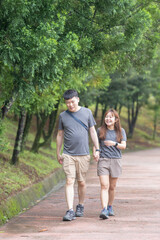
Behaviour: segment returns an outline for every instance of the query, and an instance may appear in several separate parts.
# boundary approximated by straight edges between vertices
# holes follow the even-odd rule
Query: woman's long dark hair
[[[111,112],[114,117],[115,115],[115,122],[114,129],[116,132],[117,138],[117,142],[121,142],[122,140],[122,133],[120,119],[119,115],[116,110],[112,109],[110,109],[105,113],[104,118],[104,120],[102,126],[100,128],[99,134],[99,138],[103,140],[106,138],[107,128],[107,126],[105,122],[105,118],[108,113]]]

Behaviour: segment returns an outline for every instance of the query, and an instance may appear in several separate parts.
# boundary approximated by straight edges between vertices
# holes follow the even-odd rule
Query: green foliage
[[[69,69],[71,62],[79,48],[78,38],[75,33],[69,32],[64,35],[65,16],[57,11],[56,8],[57,1],[50,1],[46,2],[42,1],[37,2],[29,1],[21,1],[16,6],[17,2],[8,1],[6,2],[2,2],[1,6],[0,15],[2,18],[2,24],[0,28],[0,36],[1,48],[0,46],[1,55],[0,62],[1,60],[3,78],[7,77],[4,71],[5,66],[9,66],[10,75],[12,76],[12,87],[11,92],[14,91],[18,92],[18,97],[23,104],[30,99],[36,90],[43,91],[53,80],[58,82],[62,78],[64,69]],[[15,14],[15,7],[17,15]]]
[[[95,68],[98,61],[102,59],[108,73],[109,74],[120,68],[126,68],[132,64],[139,67],[142,62],[149,60],[148,55],[139,54],[139,60],[137,57],[137,52],[141,49],[149,49],[149,42],[145,37],[154,39],[158,38],[158,34],[151,34],[150,27],[156,31],[155,22],[159,16],[158,5],[153,1],[147,1],[143,4],[139,1],[130,1],[126,0],[114,1],[71,1],[67,2],[63,0],[59,1],[13,1],[9,0],[1,2],[1,7],[0,14],[2,21],[0,29],[1,71],[4,79],[8,79],[7,74],[10,74],[10,86],[3,98],[8,98],[14,91],[18,92],[18,104],[21,103],[27,108],[31,105],[35,94],[43,92],[45,88],[55,85],[61,89],[65,89],[73,83],[70,77],[77,73],[75,69],[82,68],[84,72],[91,66]],[[100,77],[94,77],[96,86],[101,85]],[[85,84],[85,78],[78,80],[77,77],[76,82],[84,81]],[[148,50],[152,57],[154,51]],[[4,69],[8,67],[8,73]]]
[[[133,102],[138,102],[138,105],[141,106],[148,102],[147,101],[149,96],[149,95],[153,89],[149,76],[143,75],[138,74],[135,70],[131,69],[130,70],[129,72],[125,74],[121,74],[120,72],[115,72],[115,73],[111,75],[111,82],[107,90],[101,92],[100,98],[100,102],[103,104],[107,102],[110,107],[114,107],[115,108],[118,104],[121,106],[132,106]]]
[[[152,85],[149,78],[146,77],[131,71],[130,73],[126,75],[127,83],[126,91],[127,89],[126,96],[126,105],[129,106],[129,105],[132,106],[132,104],[136,102],[139,106],[139,107],[147,103],[149,95],[152,90]]]

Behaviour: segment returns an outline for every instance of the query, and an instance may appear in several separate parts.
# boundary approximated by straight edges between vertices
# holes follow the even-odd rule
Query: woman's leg
[[[118,178],[112,178],[110,175],[109,180],[109,198],[108,205],[111,206],[112,206],[114,200],[115,192],[116,185]]]
[[[102,208],[107,208],[108,202],[108,198],[109,182],[109,175],[102,175],[100,176],[99,176],[101,188],[101,191],[100,196]]]

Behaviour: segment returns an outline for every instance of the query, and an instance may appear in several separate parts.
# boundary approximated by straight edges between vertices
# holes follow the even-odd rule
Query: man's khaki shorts
[[[89,168],[90,160],[90,155],[78,156],[74,156],[68,155],[63,153],[62,155],[63,159],[63,169],[65,173],[67,179],[68,178],[76,178],[78,182],[79,181],[85,181],[86,177],[86,174]]]
[[[98,176],[105,175],[109,175],[114,178],[118,178],[121,174],[122,172],[121,159],[114,159],[104,158],[100,158],[98,162],[97,168],[97,172]]]

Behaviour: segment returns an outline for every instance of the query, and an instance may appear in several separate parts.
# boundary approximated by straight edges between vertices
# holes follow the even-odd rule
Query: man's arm
[[[60,154],[62,146],[64,135],[64,130],[58,130],[57,139],[56,140],[57,154],[57,159],[60,164],[62,164],[62,156]]]
[[[97,134],[94,126],[92,126],[91,128],[90,126],[90,130],[89,128],[91,138],[94,145],[93,150],[93,155],[95,160],[98,161],[99,157],[99,151],[96,151],[96,149],[99,149],[99,143]]]

